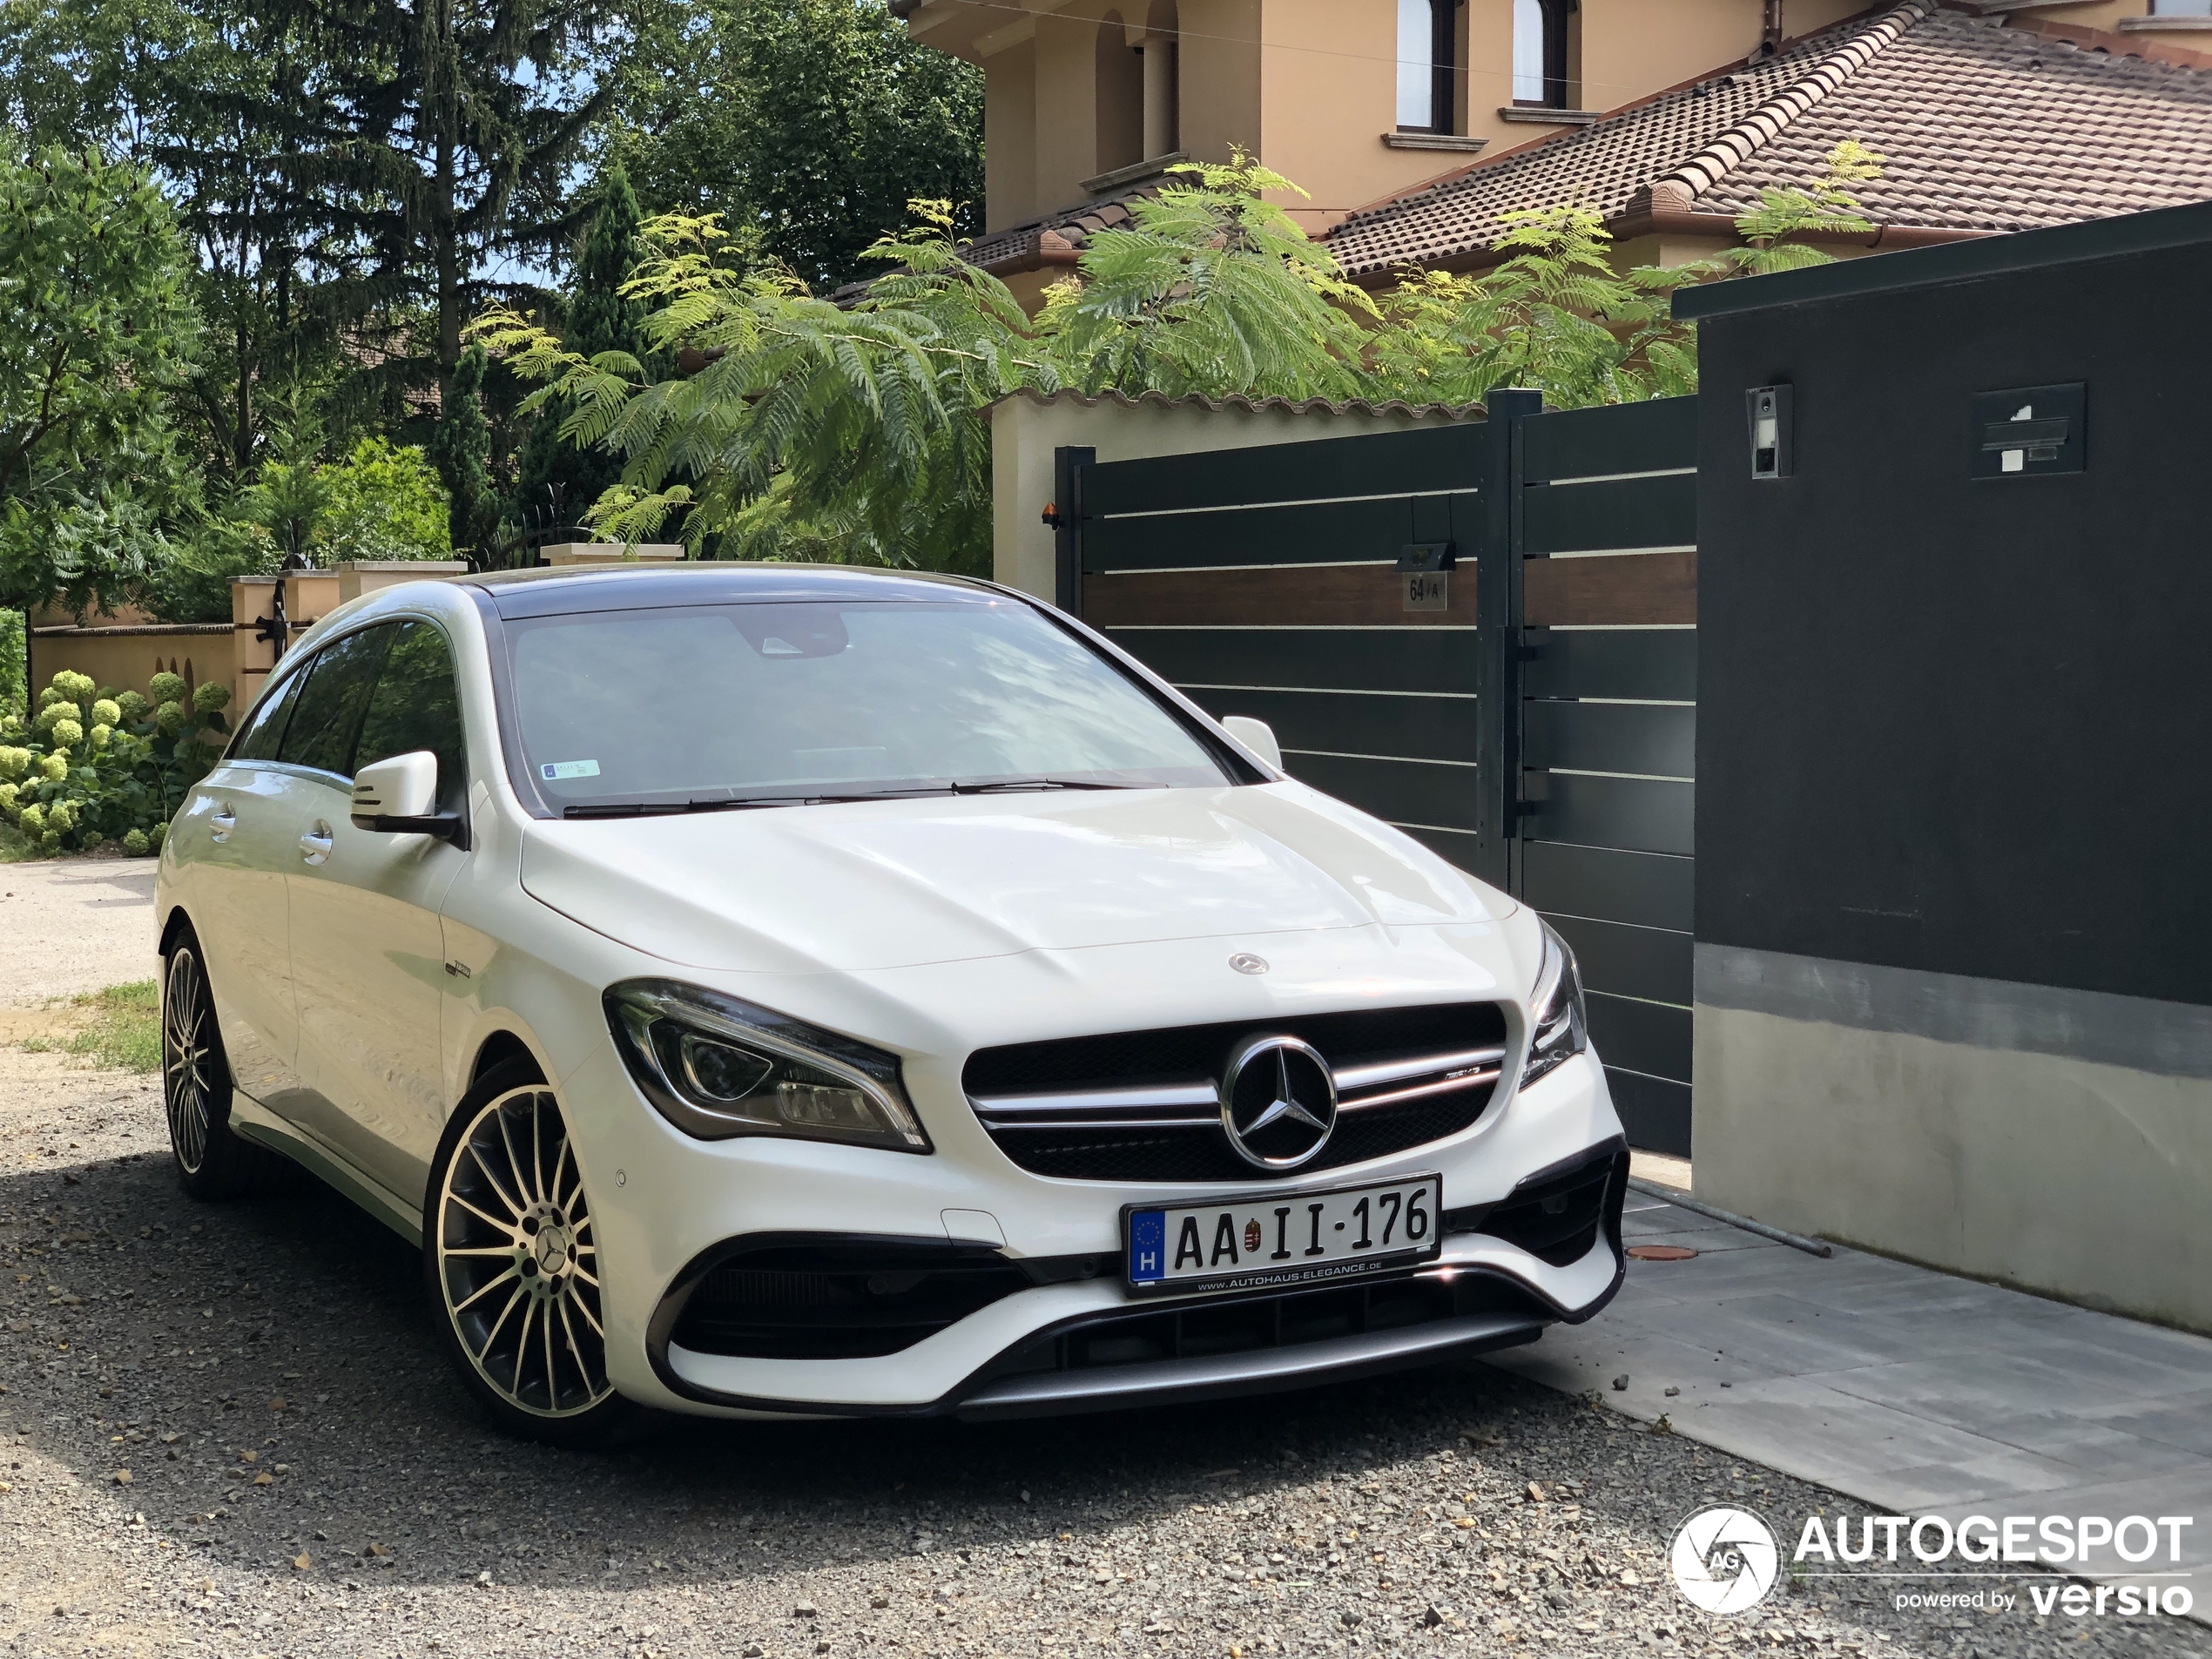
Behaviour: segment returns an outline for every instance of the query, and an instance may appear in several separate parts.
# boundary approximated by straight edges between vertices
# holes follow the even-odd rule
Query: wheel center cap
[[[565,1229],[550,1224],[542,1227],[534,1242],[534,1254],[541,1273],[550,1276],[565,1270],[568,1261],[570,1241]]]

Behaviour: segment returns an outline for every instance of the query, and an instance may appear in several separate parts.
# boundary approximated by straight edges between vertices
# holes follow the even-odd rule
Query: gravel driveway
[[[152,858],[84,857],[0,865],[0,934],[9,944],[0,954],[0,1008],[33,1005],[59,997],[154,977],[159,969],[152,918],[156,863]]]
[[[1968,1655],[2202,1653],[2202,1628],[1889,1610],[1887,1591],[1858,1582],[1775,1596],[1752,1615],[1717,1622],[1691,1613],[1666,1578],[1662,1551],[1678,1521],[1709,1501],[1735,1496],[1779,1519],[1839,1507],[1825,1494],[1479,1366],[1231,1404],[1034,1424],[675,1424],[658,1440],[619,1456],[552,1453],[489,1433],[445,1375],[421,1308],[416,1258],[391,1235],[320,1189],[233,1207],[196,1207],[177,1190],[149,1081],[7,1049],[0,1059],[0,1651],[13,1654],[705,1656],[1386,1653]]]

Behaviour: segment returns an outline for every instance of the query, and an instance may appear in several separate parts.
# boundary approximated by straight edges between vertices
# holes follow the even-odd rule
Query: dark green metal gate
[[[1686,1155],[1689,1133],[1690,834],[1695,712],[1695,400],[1545,414],[1533,394],[1500,393],[1486,422],[1104,463],[1077,449],[1060,452],[1061,601],[1216,714],[1253,714],[1275,727],[1290,772],[1404,829],[1462,867],[1525,899],[1575,945],[1590,992],[1592,1030],[1634,1144]],[[1404,567],[1439,562],[1447,580],[1411,582]]]

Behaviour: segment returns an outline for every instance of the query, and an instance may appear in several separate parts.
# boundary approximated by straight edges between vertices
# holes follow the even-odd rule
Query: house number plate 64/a
[[[1426,611],[1432,612],[1449,610],[1450,571],[1402,572],[1403,610],[1409,612]]]

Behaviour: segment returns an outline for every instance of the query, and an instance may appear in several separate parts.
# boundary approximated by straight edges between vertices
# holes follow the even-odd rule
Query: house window
[[[1514,0],[1514,102],[1523,106],[1571,108],[1571,87],[1576,78],[1574,20],[1577,0]]]
[[[1455,131],[1454,114],[1458,64],[1458,12],[1460,0],[1398,0],[1397,127],[1401,131],[1448,133]]]
[[[2212,16],[2212,0],[2151,0],[2149,14],[2161,17],[2173,16],[2203,17]]]

